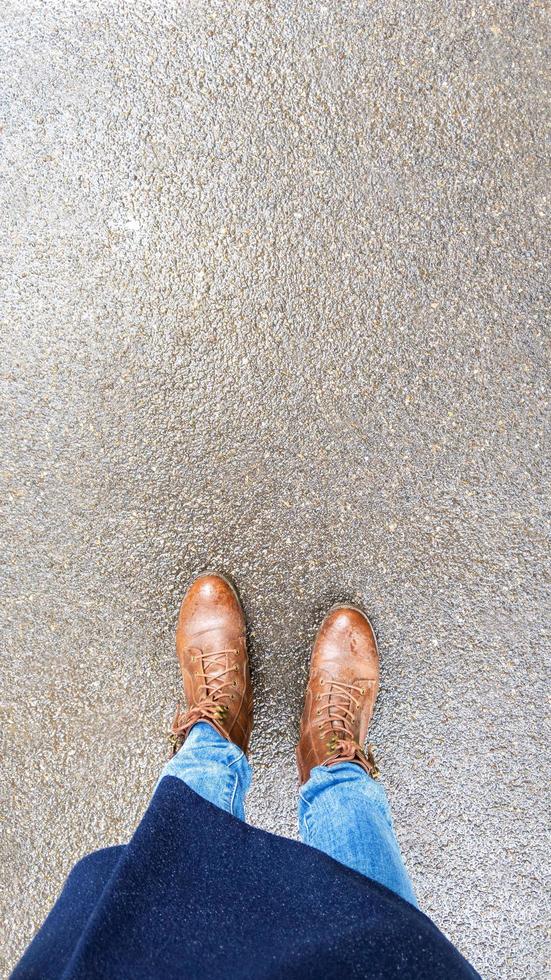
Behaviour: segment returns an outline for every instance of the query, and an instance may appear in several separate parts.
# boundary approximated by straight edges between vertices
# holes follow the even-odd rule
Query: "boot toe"
[[[217,607],[226,605],[241,608],[236,592],[230,582],[222,576],[212,573],[207,573],[197,577],[188,590],[185,599],[193,600],[203,605]]]
[[[328,613],[324,625],[327,630],[337,636],[350,636],[357,632],[365,636],[374,636],[373,629],[368,618],[359,608],[348,606],[335,607],[335,608]]]
[[[185,595],[180,609],[179,622],[179,627],[187,632],[193,633],[197,629],[211,628],[216,629],[226,626],[231,629],[244,629],[244,613],[236,592],[233,587],[226,579],[219,575],[208,573],[196,578]]]

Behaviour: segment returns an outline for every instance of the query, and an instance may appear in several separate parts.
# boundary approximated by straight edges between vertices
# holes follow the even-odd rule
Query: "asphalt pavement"
[[[74,861],[93,848],[127,840],[143,812],[168,749],[165,737],[179,692],[174,633],[179,600],[193,576],[208,567],[233,577],[248,615],[256,705],[249,821],[278,833],[295,836],[297,781],[293,756],[312,639],[325,610],[339,599],[362,603],[376,626],[382,659],[382,689],[371,734],[403,851],[422,907],[488,980],[538,980],[548,975],[549,717],[548,459],[544,436],[549,423],[547,171],[549,13],[543,2],[432,0],[188,0],[7,0],[0,21],[2,111],[0,277],[2,373],[2,625],[3,803],[0,968],[8,972],[43,919]]]

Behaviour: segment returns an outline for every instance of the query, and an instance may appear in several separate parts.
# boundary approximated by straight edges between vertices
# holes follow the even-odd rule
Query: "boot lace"
[[[323,765],[329,765],[338,762],[352,761],[358,758],[365,764],[372,778],[379,777],[379,770],[376,764],[371,746],[369,746],[367,752],[359,745],[354,732],[356,711],[360,706],[360,700],[355,695],[364,696],[365,688],[358,685],[333,680],[328,683],[328,690],[317,695],[322,704],[317,710],[320,717],[318,725],[321,729],[321,738],[326,740],[327,756]]]
[[[227,650],[205,654],[200,650],[196,650],[191,656],[191,661],[200,663],[198,692],[199,698],[193,706],[186,711],[179,703],[174,716],[169,737],[174,755],[179,750],[192,726],[200,720],[211,720],[219,730],[227,719],[229,708],[227,701],[234,698],[233,688],[238,684],[232,676],[238,668],[230,664],[229,659],[237,650]]]

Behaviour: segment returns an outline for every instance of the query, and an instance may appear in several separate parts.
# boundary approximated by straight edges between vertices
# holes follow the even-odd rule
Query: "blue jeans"
[[[380,782],[376,782],[357,764],[343,763],[328,767],[318,766],[312,770],[309,780],[301,787],[299,795],[299,830],[301,840],[306,844],[324,852],[339,862],[384,885],[415,906],[417,901],[396,840],[386,793]],[[250,763],[241,749],[221,736],[208,724],[200,722],[193,726],[183,746],[164,768],[160,778],[169,775],[179,778],[203,798],[241,819],[245,820],[244,801],[252,779]]]

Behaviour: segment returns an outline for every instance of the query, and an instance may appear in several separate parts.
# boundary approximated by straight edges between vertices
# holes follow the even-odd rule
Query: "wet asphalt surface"
[[[362,603],[376,624],[384,678],[372,732],[398,835],[423,908],[488,979],[547,976],[548,706],[549,593],[545,582],[548,469],[545,447],[549,386],[546,340],[545,152],[547,15],[543,3],[469,2],[168,2],[17,0],[4,7],[0,26],[3,123],[1,237],[3,445],[3,789],[2,964],[6,973],[38,927],[74,861],[92,848],[126,840],[140,818],[168,749],[164,739],[179,691],[173,636],[180,597],[194,575],[208,567],[233,577],[248,613],[256,703],[250,821],[278,833],[296,835],[296,779],[293,756],[311,641],[325,609],[339,599]]]

